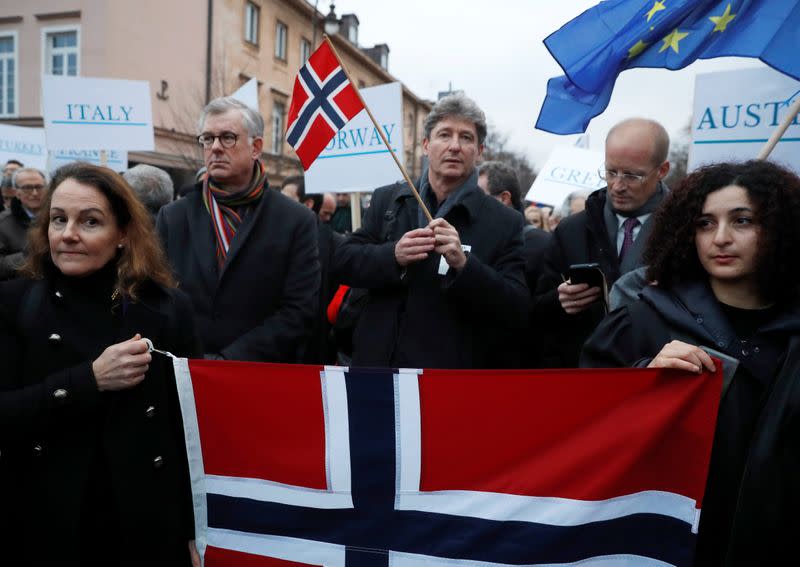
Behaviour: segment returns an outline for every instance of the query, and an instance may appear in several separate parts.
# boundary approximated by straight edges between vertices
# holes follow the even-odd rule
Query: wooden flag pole
[[[99,157],[99,165],[103,167],[107,167],[108,161],[107,151],[105,150],[100,150]]]
[[[368,106],[364,100],[356,84],[327,34],[322,36],[331,49],[348,79],[352,85],[355,92],[359,98],[382,140],[401,172],[405,180],[409,185],[420,207],[424,213],[428,221],[431,222],[433,218],[418,192],[413,182],[403,166],[398,159],[384,134],[382,129],[372,114]]]
[[[800,111],[800,96],[798,96],[797,100],[794,102],[789,111],[780,125],[773,133],[770,138],[758,154],[757,159],[763,160],[768,158],[768,157],[783,135]]]

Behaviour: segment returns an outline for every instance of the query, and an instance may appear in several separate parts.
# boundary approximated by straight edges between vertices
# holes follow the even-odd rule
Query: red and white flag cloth
[[[192,477],[197,543],[208,567],[507,567],[512,565],[578,567],[691,567],[722,381],[721,373],[697,375],[659,369],[474,371],[345,368],[176,359],[175,365]]]
[[[340,130],[365,107],[328,43],[324,41],[298,72],[295,82],[288,116],[287,131],[287,142],[293,147],[305,170],[309,168],[336,133]]]

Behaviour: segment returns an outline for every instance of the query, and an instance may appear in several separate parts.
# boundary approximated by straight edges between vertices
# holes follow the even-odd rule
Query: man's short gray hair
[[[23,167],[16,170],[12,173],[11,182],[13,188],[17,189],[17,178],[19,174],[29,173],[33,173],[37,174],[43,178],[45,185],[49,185],[50,180],[49,175],[45,172],[37,168],[29,167]]]
[[[426,117],[423,123],[423,136],[429,139],[432,131],[438,122],[447,117],[454,117],[466,119],[474,124],[476,129],[479,145],[483,144],[487,135],[487,127],[485,114],[473,100],[461,93],[457,93],[441,98],[433,107],[431,111]]]
[[[238,110],[242,116],[243,124],[245,129],[250,137],[263,137],[264,129],[264,120],[260,113],[242,102],[232,97],[228,96],[215,99],[208,103],[203,110],[198,125],[198,132],[202,132],[207,116],[212,115],[219,115],[233,109]]]
[[[123,177],[133,190],[139,199],[152,214],[157,213],[160,208],[173,200],[174,187],[172,180],[167,172],[157,167],[145,164],[140,164],[124,172]]]
[[[580,198],[586,199],[591,194],[591,190],[577,190],[570,193],[565,199],[562,205],[560,212],[560,217],[565,218],[571,215],[571,207],[572,203],[575,199]]]

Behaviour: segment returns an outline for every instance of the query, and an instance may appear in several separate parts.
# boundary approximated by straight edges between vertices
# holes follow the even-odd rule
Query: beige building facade
[[[251,78],[258,79],[259,105],[266,124],[264,158],[273,186],[287,176],[303,172],[298,159],[284,140],[286,119],[296,72],[322,39],[324,16],[305,0],[140,0],[136,2],[111,2],[104,0],[4,0],[0,6],[0,123],[41,127],[40,90],[41,74],[59,74],[149,81],[151,87],[152,105],[156,136],[154,152],[129,152],[130,163],[147,163],[168,169],[178,183],[188,183],[202,164],[200,150],[196,143],[197,119],[207,99],[232,93]],[[388,46],[382,45],[366,48],[358,45],[358,18],[351,14],[340,17],[341,29],[332,39],[359,88],[397,81],[388,71]],[[421,136],[423,119],[432,106],[403,86],[403,106],[406,167],[412,176],[420,174],[422,161]]]

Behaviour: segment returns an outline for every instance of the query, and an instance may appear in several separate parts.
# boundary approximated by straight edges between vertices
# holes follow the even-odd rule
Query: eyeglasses
[[[206,149],[212,148],[214,141],[218,139],[222,147],[228,149],[234,147],[237,142],[239,136],[232,132],[224,132],[218,135],[208,134],[205,133],[198,136],[197,140],[200,146]]]
[[[23,192],[31,192],[35,190],[41,191],[45,189],[46,186],[43,184],[28,184],[30,185],[17,186],[16,189]]]
[[[644,174],[620,173],[614,170],[602,169],[597,170],[600,178],[608,182],[618,179],[624,183],[629,185],[642,184],[646,178],[649,176],[661,166],[658,166]]]

